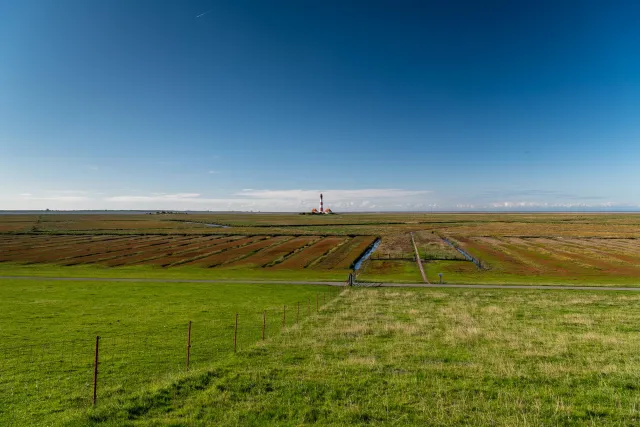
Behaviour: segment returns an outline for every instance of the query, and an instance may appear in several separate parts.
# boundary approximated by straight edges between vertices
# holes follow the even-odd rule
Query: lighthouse
[[[319,208],[312,208],[311,213],[312,214],[334,214],[330,208],[324,208],[323,198],[323,194],[320,194],[320,201]]]

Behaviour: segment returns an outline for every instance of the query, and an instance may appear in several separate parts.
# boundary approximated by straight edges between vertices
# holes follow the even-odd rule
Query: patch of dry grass
[[[345,290],[337,303],[329,304],[320,315],[261,346],[261,350],[240,355],[213,385],[172,401],[171,408],[146,410],[141,418],[135,415],[136,425],[184,424],[203,425],[317,424],[334,425],[388,424],[393,425],[476,425],[485,426],[564,425],[635,425],[640,419],[640,337],[638,333],[640,294],[539,291],[380,289]],[[113,425],[137,407],[135,402],[121,406],[114,412],[95,412],[92,421],[104,417]],[[140,402],[154,399],[153,393]]]

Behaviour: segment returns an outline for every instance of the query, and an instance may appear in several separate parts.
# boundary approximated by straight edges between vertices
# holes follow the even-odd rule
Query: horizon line
[[[422,210],[403,211],[397,210],[363,211],[354,211],[332,212],[335,214],[382,214],[386,213],[427,214],[486,214],[491,213],[502,214],[506,213],[519,214],[531,214],[535,213],[548,214],[566,214],[589,213],[640,213],[640,208],[632,208],[624,210],[606,210],[606,208],[595,209],[591,208],[583,208],[585,209],[567,210],[543,210],[539,209],[525,210]],[[158,212],[177,213],[252,213],[256,214],[260,213],[265,214],[300,214],[309,213],[306,211],[271,211],[249,210],[186,210],[164,209],[71,209],[67,210],[63,209],[7,209],[0,210],[0,214],[41,213],[55,213],[59,212],[68,213],[80,212],[113,213],[125,212],[144,213],[154,213]]]

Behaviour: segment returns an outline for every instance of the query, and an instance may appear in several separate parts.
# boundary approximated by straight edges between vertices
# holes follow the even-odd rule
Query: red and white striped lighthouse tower
[[[324,212],[323,205],[323,196],[324,195],[320,194],[320,213],[323,213]]]

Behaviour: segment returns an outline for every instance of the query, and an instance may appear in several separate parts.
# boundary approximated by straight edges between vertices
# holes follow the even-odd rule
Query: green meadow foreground
[[[633,292],[531,291],[435,289],[343,288],[339,295],[317,286],[68,282],[3,280],[0,316],[3,342],[25,343],[17,347],[25,349],[27,336],[39,344],[29,352],[2,350],[0,425],[298,425],[302,424],[349,425],[372,423],[401,425],[633,425],[640,422],[640,295]],[[103,337],[97,407],[91,408],[92,340],[97,333]],[[186,324],[193,320],[191,371],[185,372]],[[239,350],[232,354],[234,312],[240,312]],[[266,341],[261,340],[261,323],[264,307],[269,306]],[[278,304],[287,304],[286,327],[282,328],[283,316]],[[295,319],[298,301],[303,301],[300,317]],[[317,315],[314,300],[321,291]]]
[[[171,382],[156,385],[139,394],[89,410],[68,425],[274,425],[358,425],[366,423],[397,425],[636,425],[640,420],[640,314],[637,310],[640,296],[634,293],[590,293],[571,291],[526,292],[474,290],[382,289],[348,289],[317,316],[229,359]]]
[[[239,324],[236,342],[238,349],[244,350],[261,338],[263,321],[265,324],[265,337],[272,337],[282,329],[284,305],[289,312],[284,324],[290,325],[297,320],[301,321],[316,312],[316,297],[320,306],[334,295],[326,286],[282,286],[263,284],[207,284],[130,282],[124,283],[81,281],[14,280],[4,279],[0,284],[0,425],[46,425],[63,423],[72,414],[84,411],[91,406],[94,353],[96,336],[100,336],[100,354],[98,396],[100,403],[143,389],[160,380],[185,372],[188,321],[192,321],[190,369],[207,367],[233,355],[235,314],[239,313]]]

